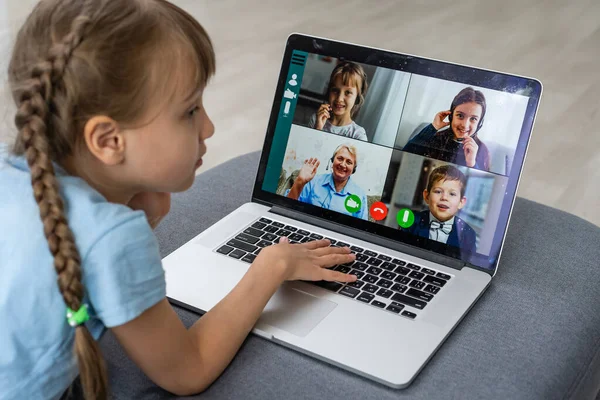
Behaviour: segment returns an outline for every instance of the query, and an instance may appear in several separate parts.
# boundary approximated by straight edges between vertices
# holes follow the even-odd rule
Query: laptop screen
[[[288,41],[255,191],[255,197],[357,229],[373,233],[401,243],[448,256],[485,269],[495,268],[502,245],[541,91],[540,83],[531,79],[293,34]]]

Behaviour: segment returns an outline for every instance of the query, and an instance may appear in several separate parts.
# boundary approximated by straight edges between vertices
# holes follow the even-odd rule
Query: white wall
[[[392,152],[390,148],[372,144],[359,140],[355,140],[329,133],[296,125],[292,125],[284,160],[283,167],[288,177],[294,170],[300,169],[306,158],[317,157],[321,162],[316,174],[331,173],[331,167],[326,171],[328,162],[337,146],[341,144],[348,143],[355,146],[358,154],[357,167],[357,172],[352,176],[352,180],[356,183],[365,191],[366,195],[381,195],[386,177]]]

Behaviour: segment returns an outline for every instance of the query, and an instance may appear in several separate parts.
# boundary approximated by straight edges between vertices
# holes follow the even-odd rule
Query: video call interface
[[[291,124],[275,194],[384,226],[431,241],[454,247],[459,253],[489,255],[491,249],[529,100],[526,96],[304,52],[305,56],[293,56],[291,61],[304,64],[302,73],[288,75],[279,118],[290,120]]]

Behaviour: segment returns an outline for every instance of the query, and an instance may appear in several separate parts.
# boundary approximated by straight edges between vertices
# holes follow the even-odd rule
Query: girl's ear
[[[108,165],[115,165],[123,162],[125,151],[125,138],[116,121],[109,117],[105,116],[95,116],[86,122],[84,129],[84,137],[87,148],[94,157]]]

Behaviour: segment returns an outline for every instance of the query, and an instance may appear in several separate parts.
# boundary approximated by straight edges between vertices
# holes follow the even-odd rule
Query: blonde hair
[[[95,115],[107,115],[122,125],[138,123],[148,110],[149,99],[156,99],[158,91],[173,90],[171,86],[176,77],[169,74],[172,70],[184,72],[188,90],[191,83],[203,88],[215,70],[215,57],[210,39],[198,22],[186,12],[165,0],[45,0],[39,2],[19,31],[9,66],[9,82],[18,111],[15,118],[18,133],[13,150],[16,155],[24,155],[30,168],[33,193],[39,208],[45,235],[54,263],[59,289],[66,305],[75,311],[81,308],[85,290],[82,284],[81,259],[67,220],[52,162],[60,163],[81,144],[84,124]],[[107,398],[107,377],[98,345],[84,324],[76,327],[74,351],[77,356],[82,386],[86,399]]]

